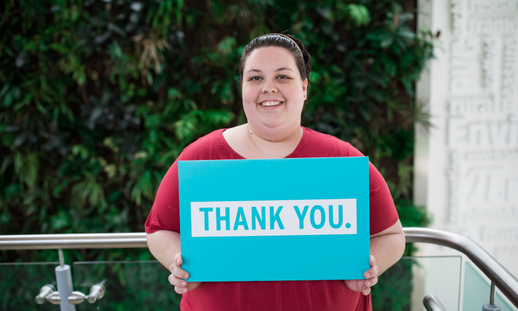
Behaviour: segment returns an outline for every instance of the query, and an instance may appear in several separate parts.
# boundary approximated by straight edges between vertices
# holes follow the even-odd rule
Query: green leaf
[[[189,113],[182,116],[181,119],[176,122],[175,123],[175,133],[177,137],[181,140],[191,140],[194,136],[197,127],[198,121],[194,113]]]
[[[321,76],[318,72],[314,71],[312,71],[310,75],[310,82],[311,84],[315,83],[313,84],[318,84],[321,80]]]
[[[316,6],[315,8],[318,13],[323,17],[326,19],[331,19],[332,15],[332,8],[329,6]]]
[[[181,94],[178,89],[174,88],[169,88],[168,91],[168,98],[171,99],[179,99],[181,96]]]
[[[369,111],[368,108],[362,105],[361,104],[358,108],[358,112],[359,111],[361,116],[367,121],[369,121],[371,120],[371,116]]]
[[[218,45],[218,51],[220,51],[223,55],[227,55],[231,54],[234,50],[237,42],[236,41],[234,37],[227,36],[220,41]]]
[[[48,47],[58,52],[63,53],[69,53],[70,51],[70,49],[62,45],[56,43],[52,43],[48,45]]]
[[[347,6],[347,10],[349,14],[349,15],[357,26],[361,26],[366,25],[371,21],[370,15],[368,10],[364,5],[358,4],[350,4],[348,5]]]

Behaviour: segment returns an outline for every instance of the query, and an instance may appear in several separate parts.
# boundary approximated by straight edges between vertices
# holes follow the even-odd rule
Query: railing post
[[[57,250],[59,253],[60,265],[55,268],[56,279],[57,283],[58,291],[60,299],[60,311],[76,311],[75,305],[73,305],[68,302],[68,297],[72,294],[73,288],[70,265],[64,265],[63,253],[62,249]]]
[[[499,311],[502,309],[494,304],[495,289],[495,285],[493,281],[491,282],[490,293],[490,303],[488,304],[484,304],[482,310],[483,311]]]

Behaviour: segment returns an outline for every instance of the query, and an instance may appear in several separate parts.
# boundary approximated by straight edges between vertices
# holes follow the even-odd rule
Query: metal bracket
[[[45,299],[49,302],[53,304],[58,305],[61,303],[61,299],[59,295],[59,292],[56,291],[46,296]]]
[[[106,280],[104,280],[99,283],[95,284],[90,288],[90,292],[88,296],[86,297],[87,301],[91,304],[95,303],[97,300],[103,298],[106,291],[106,289],[104,285],[105,281]]]
[[[99,283],[93,285],[90,289],[90,291],[88,295],[86,295],[78,291],[73,291],[69,297],[68,296],[68,301],[70,304],[74,304],[76,305],[82,303],[85,299],[91,304],[95,303],[97,300],[103,298],[106,290],[104,286],[105,280],[104,280]]]
[[[55,288],[54,286],[50,284],[46,284],[41,288],[39,293],[35,298],[36,303],[41,305],[42,304],[45,302],[46,297],[55,292]]]
[[[91,304],[104,297],[106,290],[105,285],[104,287],[105,279],[99,283],[95,284],[91,287],[88,295],[86,295],[81,292],[77,291],[73,291],[68,298],[68,303],[75,305],[79,304],[86,300]],[[40,289],[40,293],[35,298],[37,304],[43,304],[46,300],[51,303],[57,305],[61,303],[59,292],[55,290],[54,286],[47,284]]]

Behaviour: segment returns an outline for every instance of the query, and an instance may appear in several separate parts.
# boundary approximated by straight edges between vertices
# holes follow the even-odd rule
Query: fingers
[[[358,280],[359,283],[357,284],[356,289],[357,287],[356,291],[360,291],[363,295],[369,295],[371,292],[371,287],[378,283],[378,278],[376,275],[376,277],[366,280]]]
[[[376,265],[376,261],[374,256],[370,255],[369,262],[370,265],[372,266]]]
[[[181,266],[182,262],[183,264],[183,259],[181,255],[181,253],[179,253],[175,255],[174,259],[174,263],[175,263],[180,266]]]
[[[369,261],[371,268],[364,273],[364,277],[367,279],[371,279],[378,276],[379,272],[379,269],[377,265],[376,266],[376,261],[374,257],[371,254]],[[377,281],[376,282],[377,284]]]
[[[365,284],[362,288],[362,290],[361,290],[363,295],[367,295],[370,294],[371,290],[371,287],[377,284],[378,282],[378,277],[376,276],[370,279],[366,280],[365,279]]]
[[[375,285],[377,282],[377,276],[376,279],[362,280],[346,280],[344,281],[347,287],[353,291],[360,292],[364,295],[369,295],[371,291],[371,286]]]
[[[363,290],[361,291],[364,296],[366,296],[370,294],[371,290],[371,288],[367,286],[365,286],[361,289]]]
[[[375,259],[371,254],[369,261],[370,267],[369,271],[368,269],[364,274],[365,280],[346,280],[344,281],[347,287],[353,291],[360,292],[364,295],[369,295],[371,292],[371,287],[378,283],[378,279],[379,269],[376,263]]]
[[[377,284],[378,282],[378,277],[379,269],[376,263],[375,257],[371,255],[369,261],[371,268],[364,273],[364,277],[366,278],[364,285],[362,287],[361,291],[363,295],[369,295],[371,291],[371,287]]]
[[[172,274],[168,277],[169,282],[174,286],[175,291],[179,294],[184,294],[186,291],[187,293],[187,283],[185,280],[177,278]]]
[[[365,280],[366,279],[370,279],[374,278],[378,276],[379,270],[378,266],[373,266],[368,270],[364,273]]]
[[[181,266],[183,262],[183,260],[180,253],[175,256],[174,262],[170,267],[170,271],[176,278],[183,279],[187,279],[189,276],[189,274],[181,268]]]
[[[174,263],[170,266],[170,270],[171,274],[168,278],[169,282],[175,287],[175,291],[179,294],[183,294],[183,293],[187,292],[187,282],[185,281],[189,276],[189,274],[181,268],[181,263],[182,265],[183,260],[180,253],[174,257]]]

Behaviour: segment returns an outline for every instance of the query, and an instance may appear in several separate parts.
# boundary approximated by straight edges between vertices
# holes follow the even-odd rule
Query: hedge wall
[[[415,123],[427,124],[427,117],[414,102],[414,86],[427,60],[433,57],[432,33],[415,30],[416,1],[369,0],[347,1],[323,0],[298,1],[292,0],[205,1],[61,0],[7,0],[0,4],[0,157],[0,234],[20,234],[141,231],[162,177],[184,147],[197,138],[217,128],[233,126],[245,122],[238,83],[238,62],[242,49],[250,39],[262,33],[287,31],[307,44],[313,57],[314,68],[310,78],[309,102],[303,116],[303,125],[338,137],[350,142],[370,158],[386,178],[405,226],[424,226],[429,221],[423,208],[412,205],[412,163]],[[142,251],[78,252],[70,257],[94,259],[150,258]],[[15,253],[0,252],[1,261],[57,257],[52,253]]]

